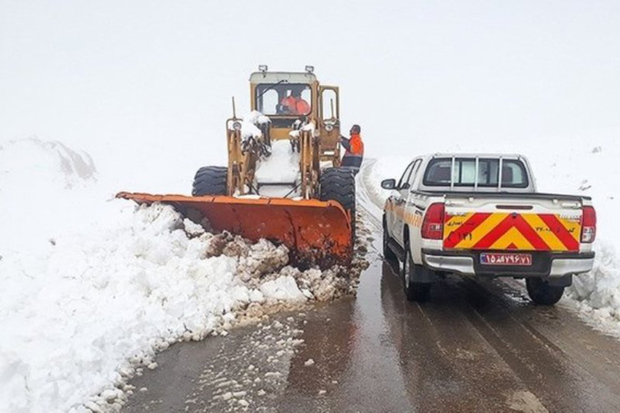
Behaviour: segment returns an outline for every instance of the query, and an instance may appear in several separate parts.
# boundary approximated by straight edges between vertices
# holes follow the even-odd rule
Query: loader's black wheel
[[[192,194],[194,196],[211,195],[227,195],[227,167],[211,166],[207,166],[199,169],[196,173],[193,183]]]
[[[328,168],[323,170],[320,179],[320,201],[326,201],[331,200],[339,202],[346,211],[350,212],[351,217],[352,235],[352,240],[355,241],[356,200],[355,177],[352,170],[348,168]]]
[[[549,285],[547,281],[537,277],[533,277],[531,278],[526,278],[526,288],[529,296],[535,304],[548,306],[556,304],[561,298],[564,292],[564,286],[555,286]]]

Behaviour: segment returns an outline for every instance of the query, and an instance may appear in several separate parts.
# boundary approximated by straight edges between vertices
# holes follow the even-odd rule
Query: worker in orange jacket
[[[309,114],[311,108],[309,104],[301,97],[301,92],[298,90],[292,90],[290,95],[282,99],[281,103],[286,111],[291,114],[300,115],[305,115]]]
[[[340,166],[353,168],[355,175],[359,170],[362,163],[364,152],[364,145],[360,136],[361,130],[361,126],[354,124],[350,130],[350,138],[348,139],[342,136],[340,138],[341,145],[345,148],[345,155],[344,153]]]

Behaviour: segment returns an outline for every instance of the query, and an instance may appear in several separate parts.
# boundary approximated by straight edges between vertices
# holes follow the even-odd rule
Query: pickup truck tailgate
[[[561,202],[552,199],[510,200],[494,199],[446,200],[444,220],[443,247],[449,250],[530,251],[579,252],[580,244],[582,211],[580,202],[571,201]]]

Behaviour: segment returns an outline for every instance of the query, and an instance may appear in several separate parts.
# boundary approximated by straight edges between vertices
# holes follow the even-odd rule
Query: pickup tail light
[[[595,209],[591,206],[584,206],[583,209],[582,221],[581,240],[582,243],[590,243],[594,242],[596,235],[596,213]]]
[[[428,206],[422,225],[422,238],[426,239],[443,240],[443,229],[445,210],[445,205],[442,203],[435,203]]]

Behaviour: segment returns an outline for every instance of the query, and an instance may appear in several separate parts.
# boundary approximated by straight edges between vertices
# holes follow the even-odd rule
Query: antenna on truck
[[[503,158],[501,155],[499,158],[499,164],[498,169],[499,167],[498,176],[498,192],[501,192],[502,187],[503,173]]]

